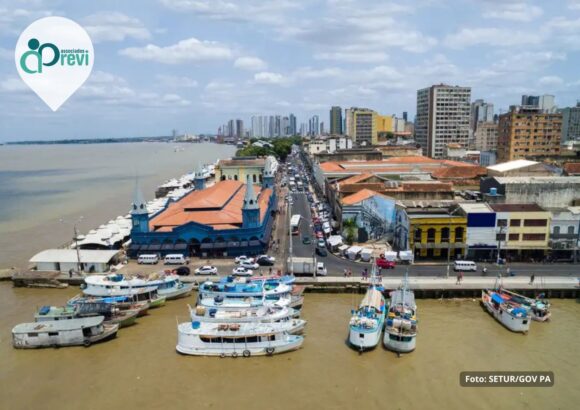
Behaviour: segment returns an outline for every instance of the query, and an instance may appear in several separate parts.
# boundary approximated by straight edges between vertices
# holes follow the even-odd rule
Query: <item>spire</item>
[[[249,174],[247,177],[246,188],[246,190],[244,200],[243,209],[259,209],[259,206],[257,198],[254,189],[253,184],[251,180]]]
[[[135,187],[132,205],[131,214],[148,214],[147,205],[142,193],[140,189],[138,179],[136,179]]]

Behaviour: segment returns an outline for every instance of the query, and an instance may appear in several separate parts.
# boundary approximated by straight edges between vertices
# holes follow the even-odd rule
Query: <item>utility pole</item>
[[[451,240],[451,239],[452,217],[460,208],[457,208],[449,214],[449,223],[448,227],[449,231],[448,238],[447,261],[447,265],[446,278],[449,278],[450,274],[450,260]]]
[[[78,244],[78,235],[77,226],[75,222],[74,227],[74,236],[75,246],[77,257],[77,270],[79,274],[80,275],[82,271],[81,265],[80,252]]]
[[[294,275],[293,256],[293,242],[292,233],[291,220],[292,216],[291,209],[292,201],[293,197],[289,191],[288,194],[288,222],[289,244],[289,253],[290,267],[290,271],[291,275]]]

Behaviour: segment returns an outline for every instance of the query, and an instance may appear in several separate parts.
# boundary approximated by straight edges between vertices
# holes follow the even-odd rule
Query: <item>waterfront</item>
[[[10,329],[17,323],[31,320],[34,307],[46,304],[62,304],[79,290],[16,289],[4,282],[0,286],[0,355],[3,359],[0,376],[4,394],[0,395],[0,408],[13,409],[49,408],[73,409],[122,408],[247,408],[264,409],[325,408],[340,409],[363,408],[462,408],[485,409],[492,407],[523,409],[534,408],[575,408],[580,396],[577,386],[577,370],[580,358],[573,347],[579,338],[580,304],[573,300],[553,300],[553,322],[533,324],[528,336],[510,333],[482,310],[476,300],[418,300],[420,326],[416,352],[399,358],[381,347],[360,356],[345,344],[350,309],[360,300],[360,295],[334,294],[307,294],[302,316],[309,321],[304,346],[300,351],[269,358],[233,359],[186,357],[175,353],[176,317],[186,321],[187,303],[193,303],[193,297],[172,302],[140,319],[136,325],[121,331],[114,341],[88,347],[19,351],[11,347]],[[459,388],[459,372],[467,370],[549,370],[555,372],[555,386],[550,388]]]
[[[31,256],[42,249],[60,246],[72,238],[73,224],[82,215],[83,219],[79,224],[79,231],[83,233],[129,211],[137,174],[143,193],[147,199],[153,198],[155,188],[166,180],[194,170],[199,162],[206,163],[234,155],[236,147],[216,144],[179,144],[180,150],[175,152],[176,143],[127,143],[119,144],[3,146],[0,150],[0,269],[13,266],[24,267]]]

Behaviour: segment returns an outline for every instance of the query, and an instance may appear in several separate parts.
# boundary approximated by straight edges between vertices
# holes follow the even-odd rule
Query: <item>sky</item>
[[[416,110],[416,90],[440,83],[472,87],[472,99],[482,98],[495,104],[496,113],[520,102],[522,94],[555,94],[558,107],[575,105],[580,96],[580,0],[397,0],[161,0],[117,1],[0,0],[0,141],[170,135],[174,128],[180,133],[216,133],[219,126],[231,118],[242,118],[247,126],[252,115],[296,114],[299,124],[316,114],[327,124],[331,105],[367,107],[384,114],[400,114],[407,110],[411,119]],[[53,112],[20,80],[14,64],[14,47],[21,32],[36,19],[50,15],[67,17],[81,24],[90,34],[95,51],[93,72],[84,85],[57,112]]]

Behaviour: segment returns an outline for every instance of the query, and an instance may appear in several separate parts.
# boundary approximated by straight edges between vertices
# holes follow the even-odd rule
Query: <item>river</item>
[[[153,199],[155,188],[166,180],[196,169],[198,162],[207,163],[235,155],[235,147],[215,144],[125,143],[121,144],[23,145],[0,146],[0,268],[25,267],[30,257],[40,250],[58,246],[72,239],[74,222],[83,217],[78,225],[81,234],[129,211],[137,176],[143,193],[147,199]]]
[[[308,321],[304,346],[299,351],[271,357],[226,359],[182,356],[176,353],[176,317],[186,321],[187,303],[194,303],[194,297],[171,302],[139,319],[136,325],[121,330],[115,340],[89,347],[31,350],[16,350],[11,347],[10,330],[16,323],[31,320],[34,308],[46,304],[62,304],[79,289],[14,289],[6,282],[0,285],[0,355],[2,362],[0,369],[0,409],[115,409],[119,408],[166,409],[355,409],[466,409],[569,409],[576,408],[580,399],[578,384],[579,353],[575,350],[580,336],[580,304],[572,300],[553,300],[553,321],[549,323],[533,323],[528,335],[510,333],[492,318],[473,300],[418,300],[420,327],[416,351],[400,358],[382,348],[360,355],[346,345],[347,325],[351,309],[362,295],[307,294],[303,314]],[[468,370],[545,370],[555,372],[555,386],[550,388],[468,388],[459,386],[459,372]]]

